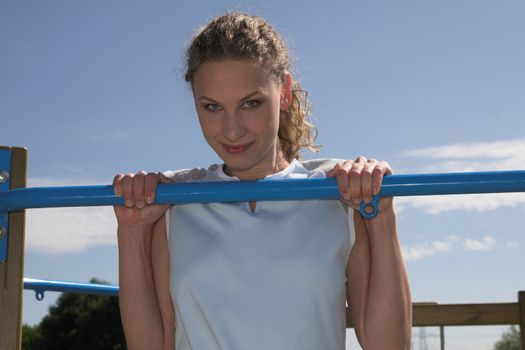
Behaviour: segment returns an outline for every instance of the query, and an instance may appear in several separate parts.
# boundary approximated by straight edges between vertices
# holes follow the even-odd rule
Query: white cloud
[[[525,139],[520,139],[480,143],[472,143],[454,144],[406,151],[403,155],[413,158],[423,158],[431,162],[419,168],[417,172],[449,172],[482,171],[525,170]],[[401,210],[411,207],[421,209],[430,214],[435,214],[455,210],[465,210],[483,212],[506,207],[511,208],[525,205],[525,193],[500,193],[494,194],[453,195],[400,198],[397,201]]]
[[[98,245],[116,245],[116,221],[111,207],[83,207],[79,208],[63,208],[31,209],[27,211],[26,248],[35,250],[46,253],[54,254],[78,252],[83,251]]]
[[[456,241],[456,237],[452,236],[445,241],[440,241],[438,240],[430,242],[427,242],[410,247],[402,246],[402,252],[404,260],[408,262],[408,261],[419,260],[428,257],[436,255],[436,254],[449,252]]]
[[[427,213],[432,214],[438,214],[451,211],[462,210],[481,212],[485,212],[502,208],[514,208],[525,204],[525,193],[495,193],[493,194],[477,194],[455,195],[423,196],[401,197],[396,199],[396,206],[402,211],[409,207],[423,210]]]
[[[481,239],[482,240],[470,239],[465,239],[464,243],[464,247],[466,250],[475,251],[485,251],[492,250],[496,244],[496,240],[490,236],[486,236]]]
[[[116,223],[112,207],[81,207],[77,208],[62,208],[30,209],[26,211],[26,247],[43,253],[56,254],[79,252],[98,245],[116,245]],[[28,182],[32,186],[82,185],[101,183],[99,179],[78,179],[64,178],[60,179],[30,178]]]
[[[480,239],[474,238],[465,238],[461,239],[457,236],[451,235],[446,238],[446,240],[437,240],[429,242],[420,243],[410,247],[404,246],[401,247],[404,261],[407,262],[419,260],[440,254],[448,253],[455,249],[459,249],[465,251],[485,252],[496,248],[498,242],[494,238],[488,235],[485,236]],[[515,248],[518,244],[515,242],[506,242],[503,248],[510,249]]]
[[[525,168],[525,138],[521,139],[489,142],[471,143],[462,143],[426,148],[410,150],[402,154],[409,157],[432,159],[439,161],[425,167],[425,171],[437,171],[441,172],[458,171],[478,171],[517,170]]]
[[[36,178],[32,177],[28,178],[28,187],[37,187],[60,186],[82,186],[103,184],[105,185],[110,183],[112,179],[97,179],[86,177],[79,176],[72,178],[73,177],[63,178]]]

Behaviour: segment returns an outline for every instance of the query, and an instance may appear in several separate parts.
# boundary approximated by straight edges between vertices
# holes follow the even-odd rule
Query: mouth
[[[246,144],[238,145],[230,145],[222,143],[221,144],[224,150],[229,153],[232,154],[239,154],[243,153],[249,149],[254,142],[254,141],[251,142]]]

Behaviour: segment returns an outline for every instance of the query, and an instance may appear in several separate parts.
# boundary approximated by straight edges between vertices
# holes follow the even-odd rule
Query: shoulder
[[[302,161],[300,162],[303,167],[308,170],[313,171],[321,171],[326,173],[327,172],[331,170],[338,163],[345,160],[341,159],[333,158],[321,158],[319,159],[315,159]]]
[[[164,175],[169,178],[176,183],[198,182],[209,181],[217,181],[216,176],[219,165],[213,164],[206,168],[198,167],[185,169],[175,170],[171,170],[163,172]]]

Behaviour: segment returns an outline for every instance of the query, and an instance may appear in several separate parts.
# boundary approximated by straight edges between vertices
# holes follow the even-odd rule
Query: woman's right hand
[[[135,174],[119,174],[114,177],[113,185],[116,196],[123,197],[125,205],[114,206],[114,210],[117,218],[118,225],[121,227],[152,227],[168,209],[171,205],[153,205],[155,198],[156,190],[159,183],[169,183],[174,182],[161,173],[148,173],[141,171]]]

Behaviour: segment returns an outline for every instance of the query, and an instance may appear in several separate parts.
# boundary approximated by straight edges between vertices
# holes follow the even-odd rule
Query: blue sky
[[[195,30],[213,16],[235,8],[267,17],[287,40],[296,60],[294,75],[301,80],[314,105],[312,117],[319,130],[319,143],[324,146],[319,154],[304,153],[305,158],[323,157],[354,158],[360,154],[389,161],[398,173],[479,170],[525,169],[525,2],[514,0],[501,1],[475,0],[340,2],[256,1],[170,1],[14,1],[0,1],[0,116],[2,123],[2,144],[29,148],[29,185],[108,184],[116,173],[144,169],[152,171],[202,166],[219,161],[201,137],[189,88],[183,81],[183,49]],[[400,236],[410,277],[414,301],[459,302],[515,302],[518,290],[525,290],[524,234],[525,194],[503,194],[398,199]],[[29,277],[85,281],[94,276],[118,283],[115,226],[111,208],[28,210],[25,275]],[[447,349],[489,349],[501,333],[502,327],[447,328]],[[49,292],[44,302],[36,302],[31,292],[24,292],[24,322],[37,323],[57,296]],[[356,348],[354,339],[349,335],[349,348]]]

